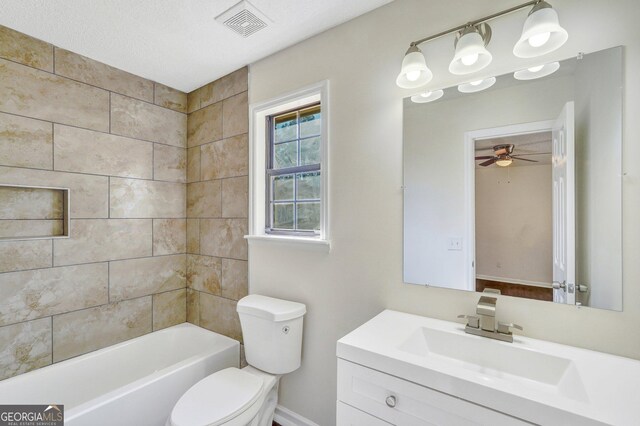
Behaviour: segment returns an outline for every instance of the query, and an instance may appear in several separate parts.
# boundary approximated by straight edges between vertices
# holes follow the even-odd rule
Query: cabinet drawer
[[[337,406],[337,426],[392,426],[391,424],[381,420],[364,412],[338,401]]]
[[[453,425],[457,426],[476,425],[498,426],[525,425],[529,424],[518,419],[408,381],[340,359],[338,359],[338,400],[377,418],[398,426]]]

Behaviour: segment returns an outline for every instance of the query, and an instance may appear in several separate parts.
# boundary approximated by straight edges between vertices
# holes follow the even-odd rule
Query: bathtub
[[[0,404],[64,404],[65,416],[65,425],[74,426],[160,426],[164,425],[174,405],[182,394],[196,382],[218,370],[229,367],[239,367],[239,345],[237,341],[190,324],[184,323],[30,372],[0,382]]]

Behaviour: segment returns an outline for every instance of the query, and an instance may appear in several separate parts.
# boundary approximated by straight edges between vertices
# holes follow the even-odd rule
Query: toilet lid
[[[171,415],[171,425],[176,426],[184,426],[203,425],[212,426],[221,424],[237,416],[253,404],[258,398],[263,385],[263,379],[259,377],[236,368],[228,368],[217,372],[203,379],[190,388],[179,400],[173,409]]]

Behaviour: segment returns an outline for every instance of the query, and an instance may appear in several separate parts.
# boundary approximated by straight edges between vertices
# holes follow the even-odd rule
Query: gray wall
[[[453,320],[457,314],[473,312],[478,297],[475,293],[402,284],[402,98],[413,93],[395,87],[395,79],[409,42],[514,4],[510,1],[455,0],[431,2],[420,0],[397,0],[392,3],[253,64],[249,75],[250,104],[264,101],[325,79],[330,79],[330,203],[332,242],[330,253],[288,245],[251,244],[249,248],[250,291],[307,303],[302,366],[298,371],[283,377],[280,403],[322,425],[335,423],[336,380],[335,341],[385,308]],[[500,296],[497,318],[523,324],[526,336],[530,336],[640,359],[640,340],[632,338],[640,325],[640,285],[640,263],[635,259],[640,251],[640,222],[635,219],[640,209],[640,143],[640,122],[634,118],[640,116],[640,80],[632,77],[640,73],[640,36],[637,1],[621,0],[614,4],[596,0],[562,0],[553,4],[570,36],[564,47],[544,58],[549,61],[563,59],[583,51],[594,51],[626,44],[624,73],[626,77],[623,157],[625,173],[623,193],[624,240],[624,312],[615,312]],[[495,58],[486,75],[500,75],[517,68],[535,65],[534,61],[515,60],[511,52],[527,13],[522,11],[492,22],[494,37],[490,46]],[[432,87],[449,87],[457,82],[446,70],[454,50],[452,36],[423,46],[435,75]]]
[[[576,152],[576,210],[577,214],[576,233],[576,267],[577,283],[589,285],[589,294],[578,294],[581,301],[589,306],[607,309],[622,310],[622,287],[618,284],[623,280],[622,261],[622,216],[620,212],[622,201],[621,147],[618,142],[622,137],[622,71],[618,66],[622,61],[622,47],[587,55],[578,63],[575,74]]]

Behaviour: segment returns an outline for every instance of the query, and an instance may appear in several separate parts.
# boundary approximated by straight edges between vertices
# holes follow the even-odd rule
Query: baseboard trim
[[[478,279],[505,283],[510,284],[514,284],[531,286],[538,287],[549,288],[553,288],[551,283],[535,281],[524,280],[511,278],[499,277],[477,274],[476,277]]]
[[[274,421],[278,423],[282,426],[319,426],[319,425],[304,417],[278,404],[275,411]]]

